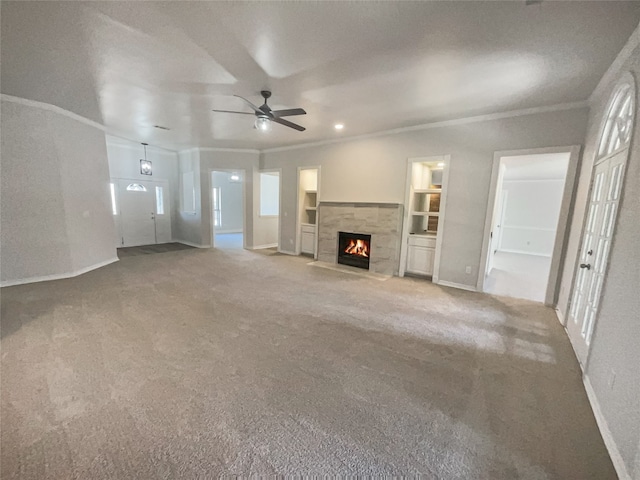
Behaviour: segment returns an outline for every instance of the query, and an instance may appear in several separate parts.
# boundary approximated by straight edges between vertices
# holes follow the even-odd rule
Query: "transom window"
[[[598,151],[598,157],[602,158],[627,146],[630,142],[634,113],[634,108],[633,89],[630,84],[623,84],[619,88],[611,103],[603,131]]]

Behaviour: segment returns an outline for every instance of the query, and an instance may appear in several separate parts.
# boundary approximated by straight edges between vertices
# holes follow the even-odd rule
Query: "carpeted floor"
[[[49,479],[212,478],[221,475],[283,474],[326,475],[419,475],[435,479],[612,479],[616,476],[593,418],[571,348],[552,310],[538,304],[438,287],[421,280],[392,278],[385,281],[308,266],[309,259],[236,250],[189,250],[134,256],[76,278],[2,289],[1,479]]]

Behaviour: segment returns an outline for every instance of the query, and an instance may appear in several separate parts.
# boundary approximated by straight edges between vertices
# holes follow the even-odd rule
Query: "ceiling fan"
[[[264,100],[264,104],[259,107],[255,105],[248,100],[238,95],[233,95],[243,100],[254,111],[253,113],[236,111],[222,110],[211,110],[215,112],[232,113],[250,115],[256,115],[255,128],[265,131],[270,129],[271,121],[300,131],[305,131],[305,128],[281,117],[300,115],[306,114],[305,110],[301,108],[297,108],[281,110],[272,110],[267,104],[267,100],[271,95],[270,91],[264,90],[260,92]]]

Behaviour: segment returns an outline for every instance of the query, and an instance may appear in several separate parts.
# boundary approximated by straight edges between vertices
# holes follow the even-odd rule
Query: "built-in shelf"
[[[316,232],[318,195],[316,189],[306,189],[302,191],[301,234],[301,252],[304,253],[314,255],[315,253],[315,243]]]
[[[411,179],[409,195],[408,236],[406,264],[406,272],[418,275],[428,276],[433,274],[433,270],[435,258],[437,234],[440,220],[440,206],[442,190],[442,170],[440,162],[412,163]]]

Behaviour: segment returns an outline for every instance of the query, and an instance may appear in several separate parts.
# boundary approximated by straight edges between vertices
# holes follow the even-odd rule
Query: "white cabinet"
[[[411,235],[408,240],[407,259],[406,272],[421,275],[433,275],[433,271],[436,245],[436,236],[423,236]]]
[[[302,225],[301,240],[301,252],[304,253],[313,255],[315,252],[315,234],[316,226],[314,225],[304,224]]]

